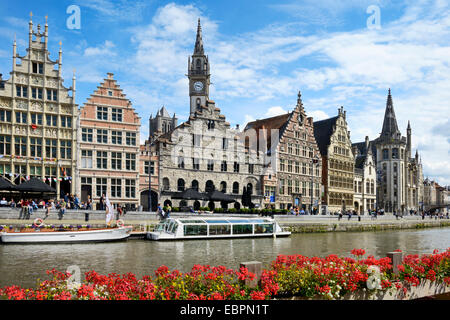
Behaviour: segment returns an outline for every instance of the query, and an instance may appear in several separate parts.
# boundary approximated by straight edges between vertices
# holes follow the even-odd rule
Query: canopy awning
[[[9,191],[16,190],[16,186],[11,183],[11,182],[6,179],[2,177],[0,177],[0,190],[3,191]]]
[[[19,185],[15,186],[15,190],[23,192],[32,192],[51,193],[56,193],[56,189],[55,189],[49,185],[40,180],[36,178],[31,178],[31,179]]]

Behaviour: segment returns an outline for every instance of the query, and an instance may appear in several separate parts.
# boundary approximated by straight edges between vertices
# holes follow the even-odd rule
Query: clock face
[[[203,88],[203,83],[199,81],[197,82],[195,82],[194,85],[194,89],[195,91],[200,92]]]

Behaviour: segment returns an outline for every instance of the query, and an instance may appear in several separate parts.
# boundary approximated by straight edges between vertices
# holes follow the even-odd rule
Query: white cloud
[[[108,40],[104,40],[106,41],[101,45],[97,47],[89,47],[84,50],[84,57],[103,56],[107,56],[116,55],[116,54],[113,50],[115,47],[114,43]]]
[[[267,111],[265,115],[267,117],[273,117],[279,115],[285,114],[289,111],[287,111],[280,106],[273,106],[275,107],[270,107]]]

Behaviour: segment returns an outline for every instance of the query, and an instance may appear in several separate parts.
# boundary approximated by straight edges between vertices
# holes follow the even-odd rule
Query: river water
[[[236,270],[241,262],[250,261],[263,261],[263,267],[267,267],[280,254],[298,254],[323,257],[333,253],[342,256],[350,256],[350,251],[354,248],[364,248],[367,254],[373,255],[377,258],[386,256],[387,252],[400,249],[406,254],[417,254],[430,253],[435,249],[442,251],[450,247],[450,228],[434,228],[417,230],[398,230],[374,232],[350,232],[294,234],[286,238],[241,239],[221,240],[197,240],[166,242],[154,242],[146,240],[129,240],[121,242],[88,244],[68,244],[26,245],[0,244],[0,287],[13,284],[31,288],[35,287],[37,278],[47,279],[46,271],[55,268],[60,271],[64,271],[70,266],[78,266],[83,278],[84,272],[94,270],[102,274],[133,272],[140,278],[144,275],[153,275],[155,270],[162,265],[185,272],[189,272],[194,264],[199,264],[215,266],[222,265]]]

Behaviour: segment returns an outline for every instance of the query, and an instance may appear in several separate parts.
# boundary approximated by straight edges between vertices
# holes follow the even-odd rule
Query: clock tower
[[[210,68],[208,58],[204,53],[202,35],[202,31],[200,23],[200,19],[198,19],[198,25],[195,46],[193,56],[188,58],[188,72],[189,84],[190,106],[190,115],[194,116],[196,111],[202,106],[206,106],[206,101],[209,96],[210,74]]]

